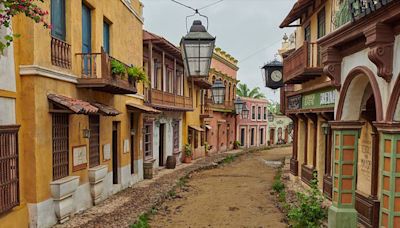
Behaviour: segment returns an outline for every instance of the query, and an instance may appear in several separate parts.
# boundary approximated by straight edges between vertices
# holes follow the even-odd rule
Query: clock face
[[[274,82],[278,82],[282,80],[282,75],[281,71],[277,70],[273,71],[271,74],[271,78]]]

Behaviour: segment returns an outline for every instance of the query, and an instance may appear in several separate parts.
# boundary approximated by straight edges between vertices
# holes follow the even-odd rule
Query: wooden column
[[[152,71],[154,71],[153,60],[153,46],[152,42],[149,42],[148,46],[149,58],[149,71],[150,88],[147,95],[148,95],[148,102],[150,102],[151,104],[152,98],[151,92],[153,88],[152,83],[154,83],[157,81],[152,82],[154,75],[152,74],[156,73],[155,74],[157,73]]]
[[[292,119],[293,123],[293,140],[292,157],[290,163],[290,171],[294,176],[298,176],[298,159],[297,161],[298,153],[298,129],[299,123],[298,125],[299,119],[294,115],[290,115],[289,117]]]
[[[308,155],[307,157],[308,147],[308,118],[303,114],[299,114],[298,117],[304,122],[305,126],[305,133],[304,131],[305,136],[304,151],[304,155],[303,153],[304,159],[303,165],[307,165],[308,161]]]
[[[373,127],[373,133],[371,133],[372,143],[372,159],[371,186],[371,198],[375,200],[379,199],[378,198],[377,196],[378,192],[378,183],[379,163],[379,135],[377,131],[376,127]]]

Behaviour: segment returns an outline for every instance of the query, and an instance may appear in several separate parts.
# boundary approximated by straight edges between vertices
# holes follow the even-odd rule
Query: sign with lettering
[[[334,90],[330,90],[326,91],[326,90],[321,92],[317,92],[310,94],[304,95],[302,101],[302,109],[308,109],[321,108],[334,107],[335,101],[335,94]]]
[[[106,161],[110,160],[111,158],[111,145],[109,144],[104,144],[103,147],[103,160]]]
[[[288,98],[288,102],[287,106],[288,110],[296,110],[301,109],[302,104],[301,106],[302,96],[300,95],[295,95],[297,96],[293,96]]]

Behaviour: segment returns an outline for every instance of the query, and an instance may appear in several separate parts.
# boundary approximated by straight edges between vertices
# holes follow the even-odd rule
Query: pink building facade
[[[238,115],[237,118],[236,130],[237,134],[236,139],[241,145],[241,147],[246,148],[265,146],[267,145],[268,116],[268,111],[267,107],[268,101],[263,99],[241,98],[245,103],[245,104],[250,111],[247,119],[242,118],[242,115]]]

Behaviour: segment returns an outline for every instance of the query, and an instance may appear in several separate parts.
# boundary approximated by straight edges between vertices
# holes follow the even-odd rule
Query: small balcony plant
[[[184,150],[184,163],[191,163],[192,157],[192,148],[191,144],[186,144]]]
[[[111,72],[113,76],[121,76],[121,78],[123,78],[126,72],[126,68],[125,68],[124,64],[123,64],[117,60],[113,59],[112,61],[111,59]]]
[[[132,67],[127,68],[128,79],[130,83],[136,82],[149,83],[148,78],[143,68],[141,68],[134,66],[130,66]]]
[[[239,149],[241,145],[242,144],[238,141],[235,141],[234,144],[234,149]]]

